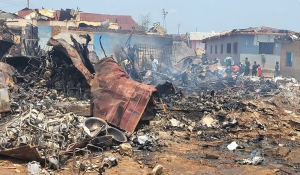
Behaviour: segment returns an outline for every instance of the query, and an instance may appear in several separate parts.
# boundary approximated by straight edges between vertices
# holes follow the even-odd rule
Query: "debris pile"
[[[298,113],[299,103],[299,92],[298,82],[293,79],[284,78],[263,80],[256,78],[240,76],[236,78],[235,84],[228,86],[222,82],[220,87],[216,85],[197,89],[191,94],[182,90],[174,94],[169,94],[163,95],[163,100],[166,106],[167,112],[161,108],[160,116],[156,116],[155,120],[161,120],[161,123],[149,130],[161,134],[157,137],[160,142],[162,138],[166,143],[165,136],[161,131],[170,132],[171,137],[176,136],[167,140],[175,140],[183,145],[186,140],[199,144],[204,153],[199,154],[201,160],[216,160],[207,162],[210,167],[214,167],[217,160],[226,160],[228,162],[220,161],[225,164],[259,165],[263,165],[269,168],[273,166],[273,163],[280,164],[278,172],[285,172],[284,167],[293,167],[290,172],[298,172],[297,166],[299,162],[290,152],[281,157],[280,152],[283,147],[288,150],[295,149],[300,145],[299,121],[300,117]],[[189,157],[198,160],[195,156],[189,155]],[[213,156],[214,153],[220,156]]]
[[[46,167],[57,170],[69,168],[69,158],[73,159],[72,169],[77,172],[92,170],[100,173],[113,166],[117,165],[119,159],[112,155],[106,156],[102,153],[106,148],[110,149],[114,146],[127,142],[127,138],[121,130],[107,124],[101,117],[113,117],[121,119],[120,123],[106,119],[115,126],[126,127],[122,128],[129,131],[134,130],[150,99],[151,95],[155,88],[130,80],[112,58],[106,58],[93,66],[87,57],[88,53],[71,35],[74,47],[62,40],[49,39],[49,44],[53,46],[44,56],[36,57],[6,58],[5,63],[1,62],[2,71],[1,76],[1,109],[0,132],[1,136],[0,143],[0,154],[26,160],[39,162]],[[119,113],[113,113],[112,108],[108,109],[103,105],[112,105],[108,103],[104,104],[100,98],[108,98],[104,95],[117,93],[111,100],[121,98],[120,106],[126,97],[129,103],[135,103],[129,94],[128,88],[136,89],[141,95],[132,92],[138,102],[143,102],[135,106],[129,105],[129,107],[138,107],[138,110],[133,110],[134,114],[125,113],[135,119],[130,125],[123,123],[120,107],[113,101],[113,106]],[[122,90],[112,89],[109,83],[119,83],[118,81],[129,84],[124,91],[124,98],[122,94]],[[28,164],[28,172],[34,174],[38,171],[43,171],[37,163],[32,162]],[[129,146],[122,145],[120,152],[125,155],[131,155]],[[112,74],[116,75],[117,69],[121,78],[109,76],[107,71],[114,66]],[[101,160],[102,164],[92,163],[93,159]],[[111,113],[102,116],[102,111]],[[96,109],[95,117],[90,117]],[[127,110],[127,104],[123,110]],[[143,93],[147,89],[147,94]],[[106,69],[101,69],[106,66]]]
[[[5,63],[1,63],[0,83],[1,87],[0,154],[30,161],[26,166],[29,174],[50,174],[49,169],[62,170],[72,170],[77,173],[90,171],[102,174],[110,168],[125,162],[134,161],[142,169],[153,174],[172,174],[174,169],[180,174],[188,174],[184,170],[194,168],[188,163],[204,166],[203,171],[197,169],[194,174],[206,174],[211,169],[222,174],[225,169],[243,166],[258,167],[264,170],[276,169],[278,173],[286,172],[299,173],[299,160],[300,130],[299,83],[293,78],[278,78],[265,80],[255,77],[248,77],[239,75],[231,76],[224,75],[217,62],[210,63],[203,59],[185,58],[178,65],[178,71],[155,72],[157,88],[131,80],[113,58],[105,58],[97,62],[91,62],[88,57],[89,53],[86,47],[89,41],[89,35],[82,35],[87,41],[85,46],[80,45],[72,36],[73,46],[62,40],[50,39],[49,44],[53,47],[42,57],[6,58]],[[190,166],[183,170],[179,169],[186,164]]]

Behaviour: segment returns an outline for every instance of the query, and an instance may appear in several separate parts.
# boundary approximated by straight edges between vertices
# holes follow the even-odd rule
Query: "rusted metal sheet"
[[[150,99],[152,92],[156,91],[155,87],[140,83],[131,79],[114,60],[112,57],[104,58],[94,66],[95,71],[95,75],[90,73],[83,63],[79,54],[75,48],[63,40],[56,40],[51,38],[47,44],[60,49],[71,58],[73,64],[84,76],[91,87],[93,103],[93,113],[94,117],[99,117],[106,120],[107,122],[124,130],[129,132],[133,132],[143,113]]]
[[[43,160],[40,156],[35,147],[32,147],[28,145],[27,145],[16,148],[4,150],[2,151],[0,151],[0,155],[3,155],[19,159],[33,161],[33,160],[37,161],[42,162]]]
[[[75,67],[81,72],[88,82],[93,78],[93,76],[85,66],[83,63],[79,54],[73,46],[72,46],[64,40],[60,39],[55,40],[57,39],[50,38],[48,42],[48,45],[56,47],[60,49],[62,49],[62,51],[68,55],[69,55],[70,58]]]
[[[96,71],[94,79],[91,83],[91,89],[94,106],[93,113],[94,117],[99,117],[105,120],[109,123],[122,129],[129,132],[133,132],[139,121],[150,99],[152,92],[157,91],[154,87],[144,84],[135,81],[129,78],[128,76],[116,62],[115,62],[113,58],[109,57],[103,59],[97,64],[95,66],[95,71]]]
[[[0,63],[0,88],[7,88],[13,86],[14,86],[13,76],[16,75],[17,75],[17,70],[13,67],[8,64],[1,62]]]
[[[10,101],[8,88],[14,85],[13,77],[16,73],[17,71],[11,66],[5,63],[1,62],[0,63],[0,113],[9,111],[11,110],[10,105]]]

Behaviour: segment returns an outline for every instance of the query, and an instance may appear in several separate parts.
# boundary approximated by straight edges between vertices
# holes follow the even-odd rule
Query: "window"
[[[207,50],[207,43],[205,43],[205,50]]]
[[[235,42],[233,44],[233,53],[236,54],[237,54],[238,50],[238,44],[239,43]]]
[[[221,44],[221,54],[223,54],[223,44]]]
[[[227,54],[231,54],[231,43],[227,43]]]
[[[291,52],[286,52],[286,66],[292,67],[293,61],[293,53]]]
[[[215,54],[217,54],[217,45],[215,45]]]
[[[211,44],[210,49],[210,54],[212,54],[212,53],[213,48]]]
[[[275,43],[261,42],[259,42],[259,54],[272,54],[274,53],[274,49]]]

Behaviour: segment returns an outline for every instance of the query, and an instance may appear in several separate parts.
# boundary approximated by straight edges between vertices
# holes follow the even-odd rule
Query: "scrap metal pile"
[[[72,168],[77,172],[91,170],[101,172],[108,167],[116,165],[117,160],[113,157],[105,157],[103,153],[104,149],[127,141],[125,133],[112,126],[108,125],[106,121],[117,127],[129,132],[133,132],[146,108],[155,88],[131,80],[112,58],[105,58],[93,65],[87,57],[88,53],[71,35],[74,45],[72,46],[63,40],[50,39],[48,44],[53,47],[45,54],[40,57],[5,58],[6,63],[1,62],[1,88],[0,149],[0,154],[16,158],[43,163],[47,168],[58,169],[64,168],[70,157],[74,160]],[[32,174],[41,173],[37,162],[33,162],[28,171],[36,171]],[[103,160],[101,164],[92,163],[94,157]],[[127,85],[125,89],[120,89],[117,85]],[[82,156],[77,156],[79,152]]]

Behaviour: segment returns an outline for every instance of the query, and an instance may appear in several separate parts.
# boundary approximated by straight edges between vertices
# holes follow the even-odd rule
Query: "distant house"
[[[103,22],[108,21],[111,23],[116,23],[119,28],[119,29],[126,30],[132,30],[132,28],[138,28],[138,24],[133,20],[131,16],[127,15],[110,15],[104,14],[86,13],[80,12],[79,15],[79,21],[94,22]]]
[[[290,76],[300,80],[300,49],[299,51],[300,45],[300,34],[294,35],[296,34],[291,34],[277,38],[277,42],[281,43],[281,47],[280,64],[280,72],[282,76],[287,77],[285,76]]]
[[[0,19],[18,19],[21,18],[17,15],[12,13],[10,13],[0,10]]]
[[[139,29],[139,25],[135,22],[131,16],[127,15],[111,15],[105,14],[87,13],[72,9],[61,10],[39,9],[30,9],[26,8],[19,11],[18,10],[18,15],[23,18],[25,19],[32,20],[32,19],[49,21],[71,21],[75,22],[76,27],[86,27],[90,26],[97,27],[102,27],[110,29],[119,30],[132,30],[132,28]]]
[[[204,50],[205,48],[205,43],[202,42],[203,39],[216,35],[215,34],[214,32],[210,33],[198,32],[188,32],[186,36],[187,36],[187,43],[189,47],[195,50],[197,49],[201,49]]]
[[[204,39],[206,52],[208,59],[212,59],[217,58],[221,60],[221,64],[226,57],[233,57],[235,62],[235,63],[242,62],[248,56],[251,66],[255,60],[258,64],[262,64],[262,55],[264,55],[266,61],[264,67],[267,68],[274,68],[276,62],[280,60],[281,46],[281,42],[274,42],[275,38],[280,36],[284,36],[292,31],[276,29],[267,27],[256,27],[258,28],[236,29],[229,31],[223,32],[217,35]]]

